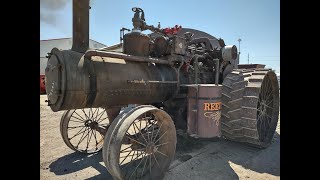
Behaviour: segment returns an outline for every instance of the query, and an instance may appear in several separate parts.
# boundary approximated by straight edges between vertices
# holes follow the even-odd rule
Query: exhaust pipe
[[[89,44],[89,0],[73,0],[73,40],[72,49],[70,50],[78,52],[83,53],[84,53],[88,50]]]

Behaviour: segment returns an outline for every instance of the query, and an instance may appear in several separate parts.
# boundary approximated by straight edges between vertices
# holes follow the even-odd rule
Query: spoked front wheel
[[[109,172],[113,177],[115,179],[162,179],[170,164],[174,157],[176,146],[176,133],[174,124],[170,116],[164,111],[150,105],[143,105],[135,108],[128,112],[118,116],[111,125],[107,132],[103,149],[103,158],[106,166]]]
[[[108,116],[108,110],[102,108],[87,108],[83,109],[68,110],[64,113],[61,119],[60,126],[60,132],[65,143],[68,147],[75,151],[84,153],[88,153],[88,154],[96,152],[102,149],[104,139],[107,129],[110,124],[110,119],[113,120]],[[110,111],[115,112],[113,111],[118,111],[117,114],[119,113],[120,109],[116,110],[112,109]]]

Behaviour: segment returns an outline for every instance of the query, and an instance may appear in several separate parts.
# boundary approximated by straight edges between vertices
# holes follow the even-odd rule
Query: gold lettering
[[[210,104],[208,103],[204,103],[204,111],[209,110],[210,110]]]
[[[215,103],[210,103],[210,110],[214,110],[215,108]]]
[[[221,108],[221,102],[216,102],[218,103],[204,103],[204,111],[211,110],[220,110]]]
[[[216,110],[220,110],[221,108],[221,102],[220,102],[215,105],[217,105]]]

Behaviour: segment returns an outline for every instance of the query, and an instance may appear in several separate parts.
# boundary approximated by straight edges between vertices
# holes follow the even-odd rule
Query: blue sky
[[[227,45],[235,45],[239,48],[238,38],[242,39],[240,48],[241,52],[240,60],[240,64],[248,63],[248,53],[250,63],[256,63],[265,64],[269,67],[276,70],[276,72],[280,72],[280,0],[157,0],[119,0],[115,1],[107,0],[92,0],[90,14],[90,38],[107,45],[111,45],[119,43],[119,29],[123,27],[132,28],[132,24],[131,19],[133,15],[131,7],[141,7],[145,13],[146,22],[151,25],[156,25],[160,22],[162,28],[167,27],[171,27],[177,24],[183,27],[197,29],[208,33],[218,38],[222,38]],[[72,36],[72,0],[58,0],[66,3],[60,7],[49,9],[41,5],[40,9],[41,17],[45,14],[46,18],[40,18],[40,40],[70,37]]]

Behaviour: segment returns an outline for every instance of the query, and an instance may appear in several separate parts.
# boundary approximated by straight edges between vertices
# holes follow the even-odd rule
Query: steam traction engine
[[[176,147],[176,128],[186,130],[189,135],[206,138],[223,136],[230,140],[242,142],[259,147],[267,147],[271,142],[277,125],[279,110],[279,92],[277,78],[274,72],[269,69],[237,69],[237,46],[227,46],[222,39],[218,39],[204,32],[177,26],[171,29],[163,29],[148,25],[145,21],[143,9],[137,8],[132,8],[134,15],[132,19],[133,29],[124,35],[123,31],[127,28],[122,28],[123,52],[119,53],[108,50],[88,50],[89,34],[89,0],[73,0],[73,45],[71,50],[61,51],[55,48],[51,51],[46,70],[46,87],[49,105],[54,112],[66,110],[62,117],[60,127],[61,134],[66,145],[76,151],[87,153],[97,152],[102,149],[103,159],[107,169],[114,179],[162,179],[174,156]],[[119,114],[120,110],[129,104],[139,105],[131,110],[124,110]],[[152,33],[148,35],[142,32],[149,29]]]

